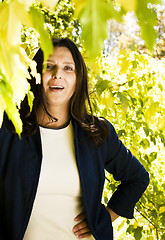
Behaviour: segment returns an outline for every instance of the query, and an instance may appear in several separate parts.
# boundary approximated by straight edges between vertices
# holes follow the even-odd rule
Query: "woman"
[[[140,163],[124,146],[118,138],[113,126],[106,119],[93,117],[87,87],[87,70],[83,59],[77,47],[70,39],[53,39],[54,49],[47,62],[43,64],[43,53],[40,48],[34,58],[37,63],[37,69],[41,76],[42,81],[40,85],[35,84],[35,79],[29,80],[35,97],[32,113],[29,109],[27,98],[22,102],[20,113],[23,124],[23,133],[20,139],[13,131],[12,125],[5,114],[0,134],[0,232],[0,240],[34,240],[43,239],[52,240],[56,239],[65,240],[73,240],[77,238],[103,240],[113,239],[112,223],[119,215],[128,218],[133,218],[133,208],[145,190],[149,182],[149,175]],[[116,180],[122,182],[105,207],[101,201],[105,177],[104,169],[113,174]],[[91,113],[87,111],[86,103],[87,102]]]

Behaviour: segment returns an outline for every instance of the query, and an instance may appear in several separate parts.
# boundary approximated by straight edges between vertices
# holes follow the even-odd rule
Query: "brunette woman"
[[[112,124],[105,119],[93,116],[89,98],[87,82],[87,70],[83,59],[77,47],[70,39],[53,39],[54,49],[47,62],[43,62],[43,53],[40,48],[33,59],[37,62],[37,69],[41,76],[41,84],[36,84],[33,78],[29,80],[35,98],[33,108],[31,112],[26,97],[22,103],[20,114],[23,124],[23,131],[21,140],[14,131],[11,123],[5,113],[3,124],[0,130],[0,240],[73,240],[77,238],[103,240],[113,240],[113,234],[112,223],[119,215],[128,218],[133,218],[134,206],[145,190],[149,182],[149,176],[142,165],[120,141]],[[121,182],[117,189],[105,206],[101,202],[106,170],[112,174],[116,180]]]

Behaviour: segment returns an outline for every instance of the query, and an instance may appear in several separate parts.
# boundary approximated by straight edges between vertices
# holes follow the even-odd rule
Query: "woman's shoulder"
[[[4,112],[2,124],[0,128],[0,137],[2,138],[3,136],[7,136],[9,134],[11,135],[15,133],[14,131],[14,127],[11,121],[8,117],[6,113],[7,112]]]
[[[3,119],[2,124],[0,128],[0,132],[4,131],[6,128],[6,131],[9,127],[10,125],[10,120],[9,120],[7,115],[5,111],[3,115]]]
[[[114,125],[106,118],[101,116],[99,117],[94,118],[97,119],[95,121],[97,122],[95,123],[99,125],[100,123],[106,126],[108,128],[106,129],[110,131],[108,132],[115,131],[116,132]]]
[[[86,123],[87,123],[89,127],[90,128],[86,130],[82,125],[78,123],[78,128],[81,132],[80,127],[84,133],[87,134],[87,135],[92,141],[94,143],[97,145],[99,145],[103,143],[108,140],[113,139],[111,138],[115,135],[116,137],[116,133],[115,129],[110,121],[103,117],[100,117],[88,115],[86,118]]]

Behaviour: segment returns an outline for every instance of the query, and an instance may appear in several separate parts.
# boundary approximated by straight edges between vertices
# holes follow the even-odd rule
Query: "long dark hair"
[[[71,53],[75,63],[76,75],[76,80],[77,78],[76,84],[75,91],[71,99],[70,106],[70,113],[71,117],[75,119],[81,126],[84,130],[86,134],[94,143],[98,145],[104,141],[108,136],[108,128],[107,124],[105,120],[101,118],[101,119],[93,116],[92,109],[89,97],[88,88],[88,78],[86,65],[82,56],[80,52],[74,42],[67,38],[53,38],[52,41],[54,47],[65,47],[69,49]],[[31,90],[33,93],[35,98],[33,104],[33,108],[31,112],[28,104],[27,95],[21,105],[20,114],[21,118],[23,122],[23,134],[28,136],[33,135],[36,131],[38,126],[37,121],[36,114],[37,110],[41,105],[44,106],[42,94],[42,83],[43,57],[43,52],[40,47],[33,59],[37,62],[37,71],[41,76],[41,84],[36,84],[35,78],[31,77],[29,80],[31,86]],[[86,102],[88,104],[89,110],[88,112],[87,109]]]

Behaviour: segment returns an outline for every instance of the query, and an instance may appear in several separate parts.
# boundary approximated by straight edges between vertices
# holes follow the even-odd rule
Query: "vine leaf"
[[[37,30],[40,35],[40,41],[41,47],[44,53],[44,62],[47,58],[48,60],[49,55],[52,53],[53,49],[52,43],[48,33],[44,28],[44,17],[42,13],[34,7],[30,7],[30,13],[32,20],[34,28]]]
[[[121,16],[119,12],[115,10],[114,6],[111,2],[107,2],[98,0],[89,0],[85,6],[80,12],[79,17],[82,24],[82,37],[85,41],[85,45],[87,53],[91,58],[92,59],[96,58],[100,53],[100,52],[103,48],[104,44],[104,40],[106,39],[108,31],[108,26],[107,22],[109,18],[114,18],[119,21],[120,19],[121,21]]]

